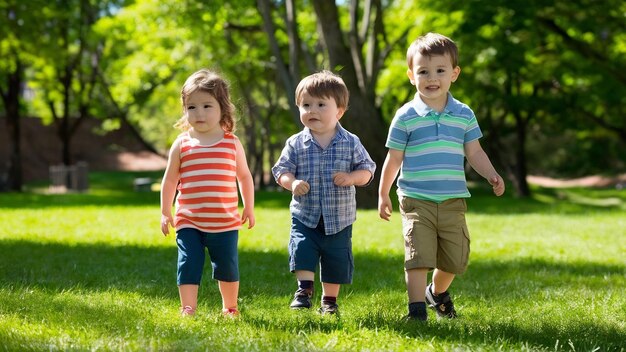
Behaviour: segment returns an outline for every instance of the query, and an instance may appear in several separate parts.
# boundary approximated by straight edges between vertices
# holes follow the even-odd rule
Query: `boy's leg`
[[[435,295],[437,295],[446,291],[447,291],[455,277],[455,274],[446,272],[439,269],[435,269],[432,276],[432,290]]]
[[[338,297],[341,285],[340,284],[326,283],[322,283],[323,291],[323,296]]]
[[[298,281],[314,281],[314,277],[315,273],[313,271],[301,270],[296,270],[295,273],[296,277]]]
[[[314,287],[315,268],[319,265],[319,249],[318,239],[320,236],[316,229],[310,228],[305,225],[295,218],[292,218],[292,223],[289,246],[289,261],[290,271],[295,273],[298,283],[298,287],[290,304],[290,308],[294,309],[309,308],[312,306],[311,299],[313,295]]]
[[[454,318],[457,316],[456,311],[448,290],[456,275],[464,272],[467,267],[470,249],[470,238],[465,219],[465,213],[467,208],[465,199],[450,199],[438,205],[438,220],[439,224],[438,243],[438,252],[436,269],[433,273],[432,282],[426,289],[426,300],[430,307],[435,309],[439,317]]]
[[[322,285],[323,289],[321,305],[319,312],[323,315],[329,315],[338,314],[339,308],[337,303],[337,299],[340,289],[341,285],[332,283],[324,283],[323,281]]]
[[[408,315],[405,319],[425,321],[427,320],[427,316],[425,298],[425,291],[427,279],[428,268],[418,268],[414,269],[405,269],[405,279],[407,287],[408,298],[409,302],[408,307]]]
[[[408,295],[409,303],[418,302],[425,302],[425,293],[427,278],[428,268],[419,268],[417,269],[409,269],[405,270],[405,277]]]

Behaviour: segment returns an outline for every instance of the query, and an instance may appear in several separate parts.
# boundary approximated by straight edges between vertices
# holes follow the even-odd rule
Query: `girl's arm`
[[[166,235],[169,233],[169,226],[175,227],[172,215],[172,207],[177,185],[178,185],[180,174],[180,141],[178,138],[173,144],[170,149],[169,155],[165,172],[162,180],[160,197],[161,211],[161,229],[163,234]]]
[[[244,149],[239,139],[235,139],[236,149],[236,170],[238,183],[243,203],[242,223],[248,222],[248,230],[255,226],[254,205],[254,185],[253,178],[249,169]]]
[[[503,179],[496,171],[480,144],[478,140],[474,140],[465,144],[464,147],[465,155],[472,168],[488,181],[492,185],[494,194],[501,196],[505,190],[505,185]]]

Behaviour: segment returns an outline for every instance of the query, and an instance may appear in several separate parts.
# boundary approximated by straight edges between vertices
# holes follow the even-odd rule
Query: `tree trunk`
[[[23,67],[19,59],[16,59],[16,67],[15,71],[10,73],[7,78],[7,84],[8,88],[6,92],[3,92],[2,97],[7,112],[6,121],[9,138],[9,144],[10,156],[9,156],[6,185],[7,189],[12,191],[21,192],[23,184],[21,156],[21,125],[19,103],[20,93],[20,89],[23,79]]]
[[[385,143],[388,127],[384,122],[380,114],[380,110],[376,107],[374,97],[367,94],[367,90],[360,86],[355,65],[352,59],[349,47],[345,44],[344,37],[339,25],[337,8],[334,0],[313,1],[316,14],[321,25],[323,38],[329,57],[330,67],[342,77],[350,92],[350,107],[341,121],[343,126],[358,136],[377,166],[376,175],[368,187],[357,189],[357,202],[360,208],[376,208],[378,195],[377,191],[380,175],[380,171],[386,155]]]
[[[516,127],[517,147],[515,155],[516,159],[514,170],[514,177],[513,181],[517,196],[522,197],[530,197],[531,193],[527,180],[527,165],[525,148],[526,140],[526,124],[520,116],[516,116]]]

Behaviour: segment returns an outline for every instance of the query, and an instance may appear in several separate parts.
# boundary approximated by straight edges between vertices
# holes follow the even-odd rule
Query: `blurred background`
[[[450,88],[453,95],[473,108],[484,134],[482,146],[510,185],[509,191],[520,197],[530,197],[529,177],[572,178],[596,175],[623,181],[626,168],[626,1],[560,0],[387,1],[383,0],[255,1],[146,0],[128,1],[60,0],[0,0],[0,191],[22,191],[25,183],[50,179],[50,166],[86,164],[90,170],[163,170],[166,153],[179,131],[172,126],[181,115],[180,89],[186,77],[202,67],[216,70],[229,80],[238,118],[237,135],[243,140],[258,189],[274,185],[268,174],[287,137],[301,129],[294,101],[294,88],[302,77],[323,68],[341,74],[351,92],[350,107],[341,124],[359,136],[381,170],[388,127],[396,109],[413,98],[415,91],[406,78],[406,47],[420,35],[432,31],[451,37],[460,48],[461,78]],[[376,186],[370,186],[359,193],[367,204],[375,204]]]

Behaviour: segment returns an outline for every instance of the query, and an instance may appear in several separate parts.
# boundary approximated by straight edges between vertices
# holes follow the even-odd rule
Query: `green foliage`
[[[623,27],[624,19],[624,3],[619,1],[545,2],[511,1],[474,1],[470,2],[438,2],[432,4],[432,10],[462,14],[462,18],[450,19],[445,16],[431,16],[433,24],[443,28],[459,43],[462,73],[452,92],[467,101],[476,112],[491,148],[505,155],[515,155],[515,149],[524,148],[529,161],[529,169],[546,174],[578,176],[606,172],[609,164],[613,172],[623,172],[625,163],[624,154],[626,124],[621,117],[624,113],[626,79],[620,68],[625,64],[623,55],[617,55],[624,47]],[[611,147],[598,159],[600,139]],[[528,140],[527,147],[521,144],[520,130],[524,130]]]
[[[403,280],[403,245],[397,208],[390,222],[381,221],[374,210],[359,211],[353,238],[355,269],[354,284],[343,286],[339,300],[342,317],[322,317],[312,311],[292,311],[287,307],[296,285],[293,275],[288,272],[286,250],[290,219],[288,209],[289,193],[257,192],[257,227],[240,231],[241,319],[222,319],[219,291],[207,265],[200,293],[198,314],[193,320],[178,317],[179,302],[175,282],[176,248],[173,236],[163,237],[159,230],[158,193],[132,193],[132,179],[141,176],[159,177],[158,173],[91,173],[92,190],[86,194],[49,195],[36,193],[0,193],[0,333],[0,346],[8,350],[285,350],[420,350],[429,351],[474,350],[481,351],[514,350],[528,351],[623,350],[626,315],[626,267],[623,262],[626,195],[619,190],[537,189],[533,199],[496,198],[486,188],[473,188],[467,216],[472,239],[471,263],[467,273],[457,278],[450,289],[461,318],[452,321],[435,319],[431,310],[428,323],[404,322],[401,318],[406,310],[406,292]],[[322,290],[316,281],[316,301]]]

